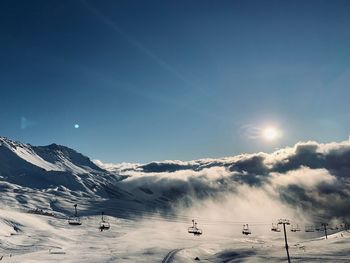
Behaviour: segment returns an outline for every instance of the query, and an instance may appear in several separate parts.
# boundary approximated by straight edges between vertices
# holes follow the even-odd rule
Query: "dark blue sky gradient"
[[[302,140],[335,141],[347,139],[350,129],[349,99],[350,95],[350,1],[331,0],[285,1],[208,1],[204,0],[162,1],[50,1],[2,1],[0,11],[0,135],[37,145],[45,145],[53,142],[69,146],[92,157],[111,162],[132,161],[143,162],[166,159],[190,159],[225,156],[244,152],[267,151]],[[272,124],[281,128],[285,134],[278,142],[269,143],[245,136],[244,127],[261,127]],[[80,125],[79,129],[73,128],[76,123]]]

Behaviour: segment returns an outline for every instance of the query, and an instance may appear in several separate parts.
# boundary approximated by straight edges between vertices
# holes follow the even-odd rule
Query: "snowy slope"
[[[58,170],[70,171],[70,172],[78,174],[81,173],[86,173],[95,171],[102,172],[106,172],[105,170],[99,167],[92,162],[91,162],[89,158],[79,153],[74,150],[67,147],[55,144],[53,144],[46,146],[37,146],[32,148],[41,158],[50,163],[54,163]]]
[[[46,146],[41,146],[37,147],[25,144],[8,139],[4,137],[0,137],[0,146],[2,149],[5,148],[10,151],[19,158],[35,166],[43,169],[47,171],[61,171],[70,172],[76,174],[80,174],[95,171],[103,172],[104,170],[97,166],[86,157],[67,147],[62,146],[54,144]]]
[[[166,221],[159,217],[159,221],[147,219],[124,219],[112,217],[108,217],[111,227],[109,231],[100,232],[98,228],[100,220],[99,216],[89,216],[83,218],[83,226],[70,226],[64,218],[58,218],[29,214],[9,209],[0,209],[0,258],[5,262],[85,262],[89,263],[114,262],[134,263],[148,262],[181,263],[194,262],[197,256],[201,262],[255,262],[286,262],[286,257],[282,232],[275,236],[261,236],[243,237],[234,232],[234,229],[228,228],[226,234],[218,236],[214,231],[209,231],[206,226],[207,234],[200,237],[191,236],[186,231],[187,223]],[[349,246],[350,242],[350,232],[342,231],[332,235],[326,241],[323,237],[315,239],[308,239],[297,235],[289,239],[291,262],[349,262],[350,258]],[[212,227],[217,230],[220,226]]]
[[[87,157],[67,147],[61,146],[54,144],[47,146],[36,147],[18,142],[13,141],[4,137],[0,137],[0,175],[3,181],[24,187],[28,187],[32,189],[54,189],[58,187],[64,188],[71,191],[81,191],[87,194],[95,195],[104,194],[104,187],[121,179],[120,177],[105,170],[97,166]]]

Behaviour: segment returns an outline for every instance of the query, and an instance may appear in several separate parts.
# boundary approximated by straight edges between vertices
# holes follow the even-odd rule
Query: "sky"
[[[350,96],[350,1],[333,0],[257,1],[248,0],[236,1],[181,0],[175,1],[109,1],[73,0],[51,1],[12,1],[1,1],[0,19],[0,135],[34,145],[61,144],[71,147],[92,158],[110,162],[145,162],[169,159],[189,160],[198,158],[230,156],[248,152],[270,151],[301,141],[313,140],[324,142],[347,140],[350,132],[350,113],[348,103]],[[259,135],[267,127],[273,127],[281,134],[274,140],[266,140]]]

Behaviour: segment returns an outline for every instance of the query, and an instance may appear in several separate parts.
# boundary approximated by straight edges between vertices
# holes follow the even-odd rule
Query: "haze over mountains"
[[[240,207],[240,203],[249,204],[250,209],[260,213],[262,206],[274,206],[274,210],[285,209],[295,216],[310,220],[327,219],[345,221],[350,213],[350,206],[347,201],[350,196],[350,142],[321,144],[314,142],[301,142],[292,147],[279,150],[270,154],[265,153],[247,154],[218,159],[206,159],[190,161],[166,161],[143,164],[105,164],[99,160],[92,161],[87,157],[70,148],[54,144],[46,146],[32,146],[0,137],[0,182],[5,202],[24,208],[42,208],[67,212],[73,200],[80,200],[85,206],[87,213],[93,213],[95,201],[117,214],[134,212],[142,213],[154,211],[174,213],[214,203],[220,206],[234,206],[240,216],[245,213],[245,206]],[[31,195],[23,195],[28,191]]]

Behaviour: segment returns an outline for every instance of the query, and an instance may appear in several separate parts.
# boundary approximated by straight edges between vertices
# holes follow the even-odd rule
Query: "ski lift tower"
[[[329,224],[325,223],[320,224],[323,226],[325,234],[325,239],[328,239],[327,231],[327,227],[328,225]]]
[[[75,212],[75,217],[79,216],[77,214],[77,204],[74,204]]]
[[[287,254],[288,262],[288,263],[292,262],[290,260],[289,250],[287,240],[286,227],[284,226],[289,225],[290,225],[290,221],[286,219],[279,219],[278,221],[278,225],[283,225],[284,233],[285,242],[285,246]]]

